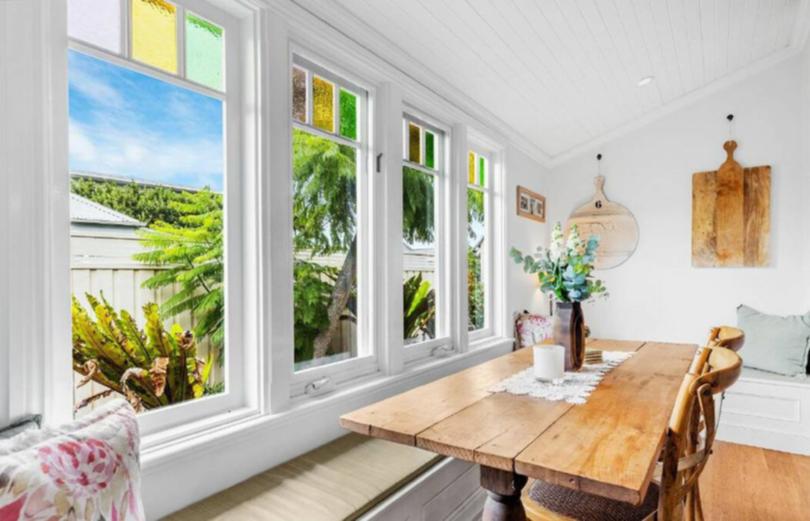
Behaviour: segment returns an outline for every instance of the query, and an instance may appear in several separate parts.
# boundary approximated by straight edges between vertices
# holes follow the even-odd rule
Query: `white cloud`
[[[80,124],[74,122],[70,122],[69,127],[69,140],[71,160],[86,162],[91,162],[95,160],[97,156],[97,151],[95,146],[86,134],[83,128]]]
[[[99,79],[99,75],[94,75],[80,67],[71,66],[69,78],[70,87],[74,89],[79,93],[98,103],[114,108],[123,108],[125,105],[125,101],[118,91],[103,80]]]
[[[74,123],[79,139],[71,142],[71,156],[73,168],[128,176],[171,184],[180,184],[201,187],[206,185],[221,189],[223,165],[222,145],[219,141],[205,138],[188,139],[184,135],[173,138],[147,132],[143,129],[129,126],[114,129],[107,127],[96,127],[91,137],[86,136],[80,126]]]

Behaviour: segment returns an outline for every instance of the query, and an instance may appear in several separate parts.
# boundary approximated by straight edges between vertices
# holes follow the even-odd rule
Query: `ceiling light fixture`
[[[643,87],[649,85],[655,79],[654,76],[644,76],[646,77],[642,77],[637,83],[638,88],[639,87]]]

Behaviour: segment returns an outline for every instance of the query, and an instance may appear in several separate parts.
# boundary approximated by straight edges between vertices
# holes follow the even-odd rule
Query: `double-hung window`
[[[201,0],[69,0],[69,155],[71,174],[70,217],[73,368],[75,372],[75,408],[80,415],[116,393],[124,396],[139,410],[142,430],[149,433],[238,408],[246,403],[241,311],[243,246],[241,208],[239,58],[240,22],[227,13]]]
[[[295,55],[292,70],[292,176],[294,363],[292,394],[312,393],[378,368],[372,344],[371,326],[374,312],[371,305],[372,273],[369,256],[371,244],[369,215],[370,183],[368,172],[368,90],[357,84],[308,59]]]
[[[402,203],[403,257],[403,326],[406,362],[428,354],[437,347],[450,347],[449,306],[450,296],[446,281],[448,250],[449,239],[446,235],[448,182],[447,177],[447,141],[445,131],[413,115],[405,114],[403,120]]]
[[[470,341],[485,336],[491,331],[492,316],[492,251],[493,247],[492,232],[492,180],[490,155],[479,151],[470,150],[468,154],[467,175],[467,249],[466,253],[467,271],[468,328]]]

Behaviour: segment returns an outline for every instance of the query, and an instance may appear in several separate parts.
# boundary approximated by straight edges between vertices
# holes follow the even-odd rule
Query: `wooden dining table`
[[[697,349],[696,345],[638,341],[590,340],[587,348],[608,351],[635,351],[634,355],[607,373],[583,405],[490,391],[500,381],[532,365],[532,349],[521,349],[346,414],[339,420],[343,427],[360,434],[413,446],[480,465],[481,486],[488,492],[483,514],[486,520],[525,520],[521,491],[530,477],[596,495],[639,505],[644,500],[665,439],[669,418],[682,380]]]

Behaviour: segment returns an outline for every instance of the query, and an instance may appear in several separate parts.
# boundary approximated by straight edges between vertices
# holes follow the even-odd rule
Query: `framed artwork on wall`
[[[522,186],[517,186],[517,198],[516,203],[517,215],[543,223],[546,221],[546,201],[545,197]]]

